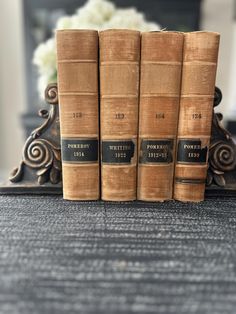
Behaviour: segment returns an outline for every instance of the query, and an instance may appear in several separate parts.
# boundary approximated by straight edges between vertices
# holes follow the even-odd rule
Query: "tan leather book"
[[[57,59],[58,81],[60,119],[62,158],[63,194],[64,198],[70,200],[94,200],[99,199],[100,194],[99,181],[99,121],[98,114],[99,110],[98,101],[98,35],[97,31],[89,30],[61,30],[56,33],[57,47]]]
[[[137,148],[138,114],[139,78],[140,48],[140,32],[132,30],[106,30],[99,33],[100,53],[100,121],[101,143],[101,196],[103,200],[118,201],[130,201],[136,199]]]
[[[207,170],[208,150],[210,139],[212,120],[214,92],[220,35],[216,32],[199,32],[185,33],[183,56],[182,84],[181,93],[178,133],[177,150],[175,173],[174,197],[176,200],[197,202],[204,200],[205,184]]]
[[[174,165],[176,141],[178,119],[180,92],[183,48],[183,33],[175,32],[159,31],[161,32],[146,32],[142,34],[141,45],[141,70],[139,120],[139,153],[138,176],[138,199],[146,201],[161,201],[173,199],[173,183]]]

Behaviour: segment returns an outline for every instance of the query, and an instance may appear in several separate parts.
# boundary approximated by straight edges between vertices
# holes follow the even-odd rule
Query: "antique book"
[[[59,95],[61,140],[62,160],[63,190],[64,198],[70,200],[94,200],[99,199],[100,195],[99,172],[99,120],[98,115],[99,111],[98,92],[98,35],[97,31],[91,30],[61,30],[56,33],[57,49],[58,91]]]
[[[205,184],[207,171],[208,151],[210,139],[212,120],[214,92],[220,35],[218,33],[201,31],[201,32],[186,33],[184,39],[183,58],[182,81],[179,118],[175,174],[174,197],[176,200],[197,202],[204,200]]]
[[[158,31],[160,32],[146,32],[142,34],[141,41],[140,103],[139,108],[139,150],[138,181],[137,196],[139,200],[150,201],[162,201],[172,199],[173,195],[173,182],[175,151],[179,108],[182,61],[183,40],[184,36],[183,33],[176,32]]]
[[[99,36],[100,52],[100,123],[101,145],[101,196],[103,200],[120,201],[136,200],[137,153],[138,113],[139,79],[140,47],[140,32],[132,30],[120,30],[107,30],[100,32]]]

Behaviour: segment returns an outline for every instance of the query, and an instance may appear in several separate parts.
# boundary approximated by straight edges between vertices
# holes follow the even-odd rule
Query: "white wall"
[[[229,89],[230,87],[229,94],[229,118],[236,121],[236,17],[234,21],[233,36],[233,41],[232,54],[230,70],[230,76]],[[235,6],[235,11],[236,9],[236,4]],[[235,14],[236,16],[236,11]]]
[[[230,115],[231,99],[232,99],[230,87],[231,68],[233,56],[233,31],[234,25],[233,21],[234,9],[234,0],[202,0],[201,25],[201,29],[219,32],[221,34],[220,47],[217,76],[217,80],[216,85],[222,90],[223,94],[223,99],[222,103],[217,110],[223,112],[225,119]]]
[[[23,136],[19,118],[21,113],[24,111],[25,99],[26,99],[25,90],[24,70],[23,61],[23,46],[22,15],[21,0],[10,0],[4,1],[0,0],[0,5],[0,87],[0,178],[2,175],[2,168],[8,174],[9,170],[19,164],[21,156],[21,151],[23,143]]]

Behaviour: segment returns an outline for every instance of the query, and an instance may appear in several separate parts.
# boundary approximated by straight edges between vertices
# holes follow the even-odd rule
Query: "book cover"
[[[140,32],[132,30],[106,30],[99,33],[100,55],[100,128],[101,140],[101,196],[103,200],[118,201],[130,201],[136,199],[137,153],[138,117],[139,75],[140,51]]]
[[[217,33],[200,31],[187,33],[186,32],[184,40],[183,59],[182,81],[179,118],[175,174],[174,197],[176,200],[197,202],[204,200],[205,182],[207,173],[208,151],[210,140],[212,120],[215,83],[220,35]]]
[[[138,176],[138,199],[146,201],[162,201],[172,199],[173,195],[173,180],[175,152],[179,107],[183,46],[184,33],[176,32],[159,31],[161,32],[146,32],[142,34],[141,45],[141,64],[139,120],[139,153]]]
[[[99,199],[100,195],[99,178],[99,119],[98,115],[99,111],[98,92],[98,35],[97,31],[89,30],[61,30],[56,33],[57,49],[58,89],[59,93],[60,123],[61,138],[62,160],[63,192],[63,198],[70,200],[94,200]]]

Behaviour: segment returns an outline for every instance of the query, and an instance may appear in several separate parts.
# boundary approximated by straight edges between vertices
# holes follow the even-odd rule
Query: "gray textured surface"
[[[8,197],[1,196],[0,201],[0,313],[47,314],[60,313],[172,313],[177,314],[206,313],[219,314],[236,312],[236,199],[208,200],[198,205],[190,205],[173,202],[160,204],[144,203],[124,203],[120,204],[97,202],[73,203],[64,201],[59,197],[14,196]]]

